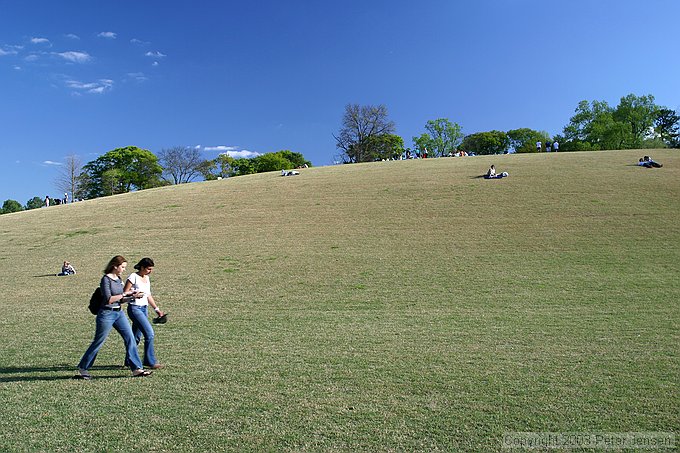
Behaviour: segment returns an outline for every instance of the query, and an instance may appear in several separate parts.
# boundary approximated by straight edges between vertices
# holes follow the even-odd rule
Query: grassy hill
[[[499,450],[504,432],[523,431],[580,432],[679,431],[680,334],[680,154],[676,149],[432,159],[304,169],[294,178],[271,173],[162,188],[0,216],[0,450],[54,451],[127,450],[361,450]],[[152,291],[171,321],[156,328],[157,356],[167,367],[146,379],[129,379],[120,338],[114,331],[98,355],[91,382],[71,380],[76,365],[92,338],[95,320],[85,307],[107,261],[118,253],[128,258],[130,266],[146,255],[156,260]],[[511,177],[492,181],[477,178],[492,163]],[[649,153],[665,167],[645,170],[634,165],[640,156]],[[54,277],[65,258],[79,270],[74,277]]]

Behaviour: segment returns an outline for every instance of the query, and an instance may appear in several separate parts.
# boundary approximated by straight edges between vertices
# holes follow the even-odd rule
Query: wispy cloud
[[[48,46],[51,47],[52,43],[48,40],[50,39],[39,37],[34,37],[30,39],[30,42],[34,44],[43,44]]]
[[[114,81],[110,79],[100,79],[95,82],[82,82],[75,80],[66,80],[66,86],[74,90],[74,94],[88,93],[95,94],[101,94],[109,91],[113,89]]]
[[[13,69],[17,70],[21,70],[22,69],[21,66],[16,65],[12,67],[14,68]]]
[[[145,56],[155,58],[163,58],[168,56],[158,51],[152,52],[150,51],[146,53]]]
[[[25,57],[24,56],[24,61],[28,62],[32,62],[37,60],[39,59],[39,55],[37,54],[30,54]]]
[[[221,145],[219,146],[205,147],[204,150],[209,151],[215,151],[222,152],[235,151],[239,149],[238,147]]]
[[[44,165],[53,166],[61,166],[62,164],[63,163],[51,161],[50,160],[46,160],[42,162]]]
[[[6,49],[0,48],[0,56],[15,55],[18,53],[16,50],[10,49]]]
[[[221,154],[225,154],[231,157],[236,158],[252,158],[261,155],[260,153],[251,151],[244,149],[239,148],[241,147],[220,145],[218,146],[210,146],[203,148],[206,151],[216,151]]]
[[[139,39],[135,38],[134,38],[130,40],[130,43],[138,45],[148,45],[151,43],[149,42],[143,41]]]
[[[80,38],[79,36],[75,34],[70,33],[65,35],[66,38],[75,40],[79,40]]]
[[[148,78],[144,73],[140,72],[135,72],[137,73],[127,73],[127,77],[138,82],[143,82],[147,80],[148,80]]]
[[[117,35],[116,33],[108,31],[109,32],[100,32],[97,36],[102,38],[111,39],[116,39]]]
[[[156,61],[155,60],[152,64],[152,66],[159,66],[159,63]]]
[[[89,61],[93,58],[86,52],[74,51],[66,51],[68,52],[54,53],[57,55],[65,59],[65,60],[77,63],[84,63]]]

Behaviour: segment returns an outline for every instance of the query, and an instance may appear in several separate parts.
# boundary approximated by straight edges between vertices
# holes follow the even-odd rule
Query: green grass
[[[287,179],[272,173],[170,187],[0,216],[0,451],[230,450],[235,451],[498,451],[505,431],[597,432],[680,431],[679,363],[680,153],[671,149],[435,159],[313,168]],[[99,353],[90,382],[70,380],[76,365],[92,338],[95,320],[85,306],[107,260],[121,253],[133,263],[147,255],[157,262],[152,281],[154,295],[171,320],[156,328],[158,357],[168,366],[147,379],[133,379],[121,368],[123,347],[114,331]],[[651,153],[665,168],[646,169],[633,166],[638,157]],[[478,179],[491,163],[511,177],[495,181]],[[51,277],[66,258],[77,267],[77,276]]]

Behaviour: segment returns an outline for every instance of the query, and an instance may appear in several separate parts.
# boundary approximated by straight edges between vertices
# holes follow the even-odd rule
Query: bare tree
[[[343,159],[347,162],[363,162],[371,159],[370,146],[370,138],[389,134],[393,134],[395,130],[395,124],[388,119],[388,115],[387,108],[383,105],[379,105],[375,106],[371,105],[361,106],[357,104],[348,104],[345,108],[345,112],[343,116],[342,125],[338,135],[333,137],[336,139],[336,147],[342,151]]]
[[[66,194],[70,194],[70,201],[81,197],[81,190],[80,178],[82,167],[82,163],[80,159],[77,155],[70,155],[65,158],[65,165],[59,167],[58,174],[55,180],[55,186]]]
[[[176,184],[187,183],[200,174],[201,165],[203,160],[198,149],[190,147],[185,147],[178,146],[167,149],[163,149],[158,153],[159,162],[163,168],[164,178]]]

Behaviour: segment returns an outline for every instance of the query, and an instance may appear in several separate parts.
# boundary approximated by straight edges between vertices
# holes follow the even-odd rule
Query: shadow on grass
[[[53,381],[74,379],[74,377],[77,373],[76,366],[70,365],[63,364],[59,365],[42,367],[0,367],[0,382],[20,382],[43,381]],[[103,365],[101,366],[93,366],[89,371],[106,370],[118,370],[123,371],[127,369],[121,366],[115,365]],[[96,375],[96,372],[92,379],[113,379],[130,377],[126,374],[116,374]],[[53,372],[69,372],[69,375],[57,376],[43,376],[37,375],[34,373],[51,373]]]
[[[55,273],[50,273],[52,274],[35,275],[31,277],[35,278],[50,277],[56,277],[59,275]]]

